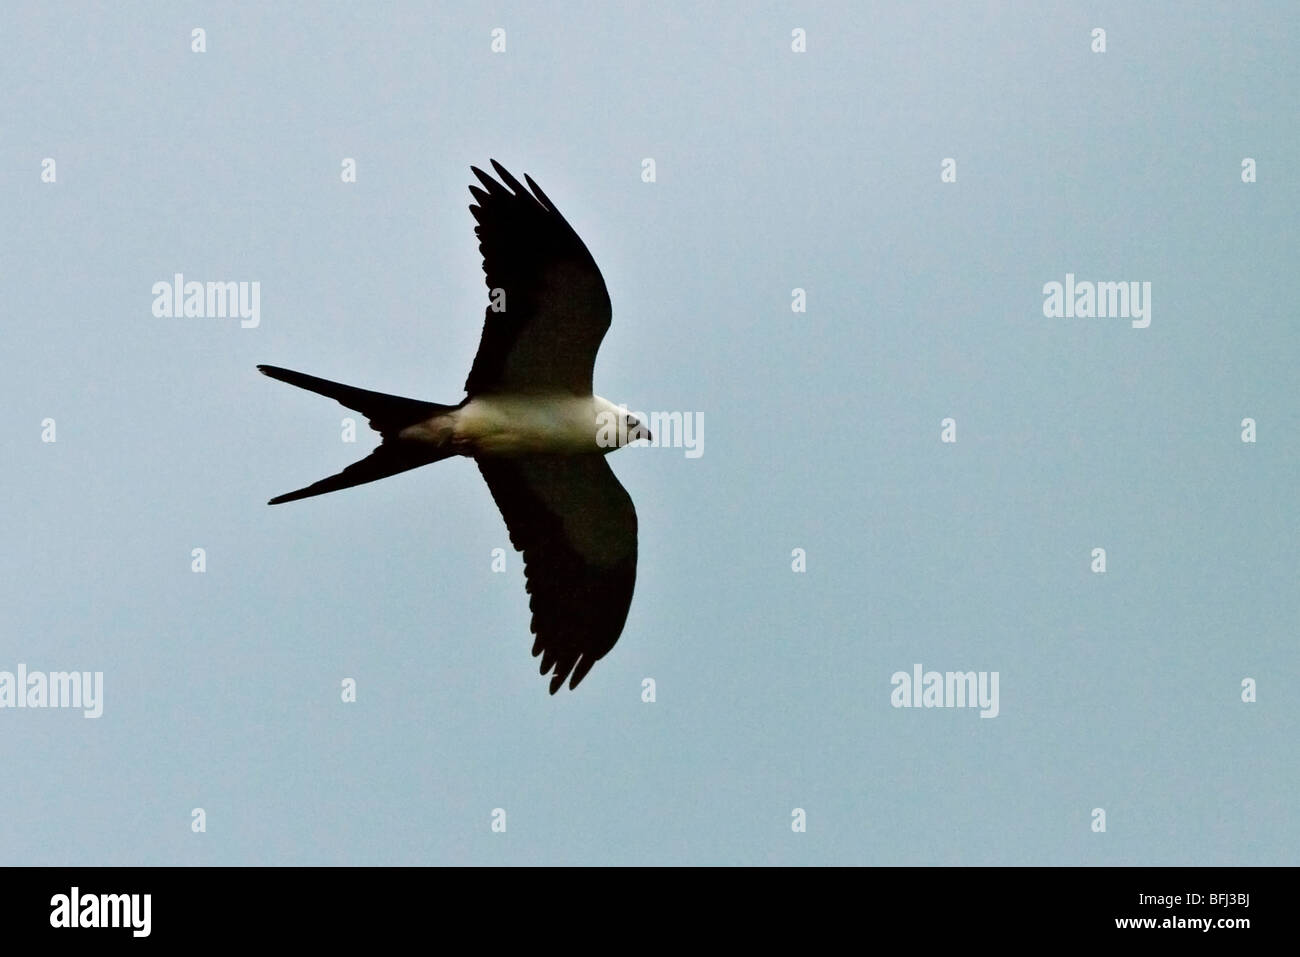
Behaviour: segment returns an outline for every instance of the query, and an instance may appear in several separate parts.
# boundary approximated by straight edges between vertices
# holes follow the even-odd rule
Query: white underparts
[[[597,441],[601,422],[625,413],[612,403],[598,396],[529,394],[525,395],[478,395],[460,408],[406,428],[399,434],[403,440],[425,442],[441,446],[450,443],[459,454],[497,456],[548,453],[582,454],[603,454],[612,450]]]

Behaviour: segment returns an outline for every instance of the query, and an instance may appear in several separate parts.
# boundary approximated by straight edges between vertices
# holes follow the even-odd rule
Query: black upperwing
[[[505,185],[475,167],[471,168],[485,188],[469,186],[477,204],[468,207],[478,223],[477,230],[490,299],[479,348],[464,389],[470,396],[486,392],[564,392],[579,395],[591,395],[595,357],[611,320],[611,303],[602,275],[586,246],[548,198],[530,177],[524,176],[532,193],[493,159],[492,166]],[[496,309],[504,295],[503,310]]]

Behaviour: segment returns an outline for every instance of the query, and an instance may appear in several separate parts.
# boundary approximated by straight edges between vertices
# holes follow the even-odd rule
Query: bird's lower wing
[[[541,657],[541,674],[554,670],[549,690],[553,695],[568,677],[574,689],[595,663],[614,646],[624,627],[634,588],[637,556],[637,519],[632,501],[601,455],[546,456],[511,458],[479,458],[477,464],[506,523],[513,546],[523,553],[535,641],[532,654]]]

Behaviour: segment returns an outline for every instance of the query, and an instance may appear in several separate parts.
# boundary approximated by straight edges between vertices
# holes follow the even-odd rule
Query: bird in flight
[[[637,519],[633,503],[605,461],[605,454],[636,440],[652,438],[644,423],[592,391],[595,356],[611,320],[611,304],[602,275],[584,243],[537,184],[526,175],[527,188],[493,159],[497,179],[471,166],[482,186],[469,186],[490,299],[478,350],[465,385],[466,397],[457,405],[444,405],[365,390],[274,366],[257,366],[267,376],[334,399],[365,416],[383,440],[368,457],[319,482],[269,500],[272,506],[363,484],[460,454],[474,459],[505,521],[513,547],[523,554],[535,639],[532,654],[541,657],[541,674],[551,673],[551,695],[568,679],[571,690],[612,647],[622,633],[634,589],[637,555]]]

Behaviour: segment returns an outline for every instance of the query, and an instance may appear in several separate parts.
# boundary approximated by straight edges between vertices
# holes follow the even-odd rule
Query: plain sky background
[[[0,33],[0,256],[3,262],[0,670],[103,670],[105,713],[0,710],[0,864],[770,863],[813,864],[1295,864],[1300,846],[1297,441],[1296,241],[1300,10],[1294,3],[710,4],[639,4],[9,4]],[[490,572],[507,532],[473,463],[458,459],[350,491],[270,509],[265,500],[339,470],[374,444],[340,442],[341,406],[257,375],[259,361],[433,402],[458,402],[487,304],[466,186],[490,157],[538,181],[589,245],[611,290],[615,319],[596,366],[596,391],[633,408],[702,414],[704,456],[636,447],[610,459],[641,516],[639,580],[623,638],[577,690],[551,696],[536,669],[519,557]],[[1000,672],[1001,714],[891,708],[891,674],[925,668]],[[151,285],[179,271],[189,279],[261,282],[261,322],[153,318]],[[1152,282],[1152,322],[1043,318],[1043,283],[1078,278]],[[940,183],[942,158],[957,159],[958,183]],[[357,159],[359,182],[340,182],[342,158]],[[42,158],[57,159],[57,184],[40,182]],[[1258,443],[1241,443],[1242,418],[1258,421]],[[1242,678],[1258,680],[1258,703],[1241,702]],[[193,27],[207,29],[207,53],[189,51]],[[207,549],[207,573],[190,572],[193,547]],[[939,442],[946,416],[957,419],[958,443]],[[339,701],[344,677],[358,681],[358,702]],[[790,52],[793,28],[807,29],[808,52]],[[791,549],[807,549],[807,573],[791,572]],[[1088,569],[1097,546],[1108,550],[1107,574]],[[489,51],[494,27],[507,30],[507,53]],[[1107,29],[1107,53],[1089,50],[1095,26]],[[1240,181],[1246,156],[1258,160],[1258,183]],[[807,314],[791,312],[793,288],[807,289]],[[206,809],[207,833],[191,833],[192,808]],[[641,702],[642,678],[657,680],[657,703]],[[793,808],[807,810],[808,833],[791,832]],[[641,182],[642,158],[656,159],[658,182]],[[506,834],[488,828],[495,807],[508,811]],[[57,420],[57,443],[41,443],[43,418]],[[1094,807],[1107,810],[1107,833],[1090,830]]]

